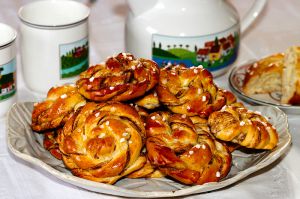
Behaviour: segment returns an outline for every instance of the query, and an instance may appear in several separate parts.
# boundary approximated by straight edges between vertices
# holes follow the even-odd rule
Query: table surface
[[[292,135],[292,146],[287,154],[270,166],[244,180],[237,183],[230,187],[209,193],[189,196],[186,198],[232,198],[243,197],[243,199],[254,198],[268,198],[272,199],[281,198],[300,198],[300,138],[299,134],[300,124],[300,115],[288,115],[289,128]],[[6,141],[6,126],[5,122],[6,118],[0,119],[0,169],[1,173],[0,184],[0,199],[25,198],[62,198],[66,199],[85,198],[117,198],[117,197],[90,192],[79,188],[59,180],[33,165],[25,162],[15,157],[8,151]],[[291,45],[299,45],[300,37],[300,29],[299,25],[300,19],[300,1],[294,0],[271,0],[267,5],[260,17],[242,37],[239,57],[235,64],[236,67],[250,59],[260,58],[266,55],[283,51]],[[90,25],[90,63],[95,64],[101,62],[108,56],[124,51],[124,30],[125,18],[128,11],[128,7],[125,0],[97,0],[91,8]],[[0,2],[0,22],[8,24],[18,30],[19,22],[17,15],[17,10],[30,0],[17,0],[3,1]],[[37,100],[24,84],[22,76],[22,70],[19,52],[17,56],[18,102]],[[232,0],[232,2],[237,8],[242,17],[251,5],[253,1]],[[228,88],[228,73],[214,80],[225,88]]]

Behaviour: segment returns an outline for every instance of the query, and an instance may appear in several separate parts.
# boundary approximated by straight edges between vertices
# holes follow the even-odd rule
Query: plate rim
[[[258,107],[265,107],[273,109],[277,112],[284,117],[284,122],[287,127],[283,133],[288,137],[287,141],[283,145],[276,153],[271,156],[268,154],[268,159],[263,161],[258,162],[255,166],[252,166],[240,172],[236,175],[232,177],[219,182],[212,182],[206,183],[202,185],[196,185],[192,186],[182,189],[174,191],[141,191],[131,190],[121,187],[117,187],[117,186],[88,180],[64,173],[57,170],[46,163],[39,159],[29,155],[21,152],[15,148],[13,146],[9,139],[11,137],[9,128],[9,118],[12,113],[12,110],[18,105],[24,105],[28,103],[34,104],[32,102],[17,102],[11,106],[7,116],[6,123],[6,137],[7,145],[10,151],[17,157],[25,161],[37,166],[42,169],[47,173],[52,175],[56,178],[64,182],[72,184],[74,186],[79,187],[88,191],[91,191],[102,194],[127,197],[141,197],[145,198],[160,197],[158,198],[167,197],[184,196],[188,195],[203,194],[223,188],[238,182],[244,179],[248,176],[266,167],[271,164],[280,157],[287,152],[291,145],[292,141],[292,137],[290,133],[289,128],[287,116],[284,112],[277,107],[273,106],[255,106]],[[94,190],[98,188],[110,191],[117,191],[118,193],[105,192]],[[197,191],[200,187],[201,189],[199,193]],[[93,189],[85,188],[87,187],[91,187]],[[82,186],[77,185],[81,184]],[[205,191],[201,191],[203,189]]]
[[[229,76],[229,86],[234,92],[236,94],[242,99],[246,101],[247,102],[251,101],[249,102],[255,103],[259,105],[273,106],[278,107],[284,110],[286,110],[295,109],[300,111],[300,106],[287,105],[278,103],[273,103],[257,99],[251,97],[246,95],[243,91],[238,88],[237,88],[236,84],[233,83],[233,75],[236,74],[237,71],[241,70],[242,67],[249,65],[248,67],[252,64],[257,61],[256,59],[252,59],[238,66],[233,67],[230,71]]]

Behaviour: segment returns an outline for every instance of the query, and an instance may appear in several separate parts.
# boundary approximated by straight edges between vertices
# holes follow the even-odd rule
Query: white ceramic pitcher
[[[126,44],[126,51],[132,53],[138,57],[142,57],[152,59],[157,62],[161,67],[169,63],[176,64],[183,63],[190,67],[201,65],[208,69],[216,76],[224,73],[232,64],[236,60],[238,53],[240,34],[244,32],[258,16],[266,3],[266,0],[256,0],[247,14],[241,21],[235,8],[225,0],[148,0],[144,1],[140,0],[128,0],[131,11],[127,17],[125,42]]]

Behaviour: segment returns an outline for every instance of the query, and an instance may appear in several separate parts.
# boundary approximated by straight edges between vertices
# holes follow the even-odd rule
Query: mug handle
[[[256,0],[252,6],[251,8],[246,15],[241,21],[241,33],[243,34],[247,29],[257,18],[262,11],[267,2],[267,0]]]

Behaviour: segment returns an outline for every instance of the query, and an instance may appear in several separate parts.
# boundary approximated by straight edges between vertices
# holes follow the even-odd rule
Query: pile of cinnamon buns
[[[35,133],[44,133],[44,147],[56,158],[62,160],[65,165],[75,176],[99,182],[112,184],[122,178],[150,178],[169,177],[186,185],[200,184],[219,181],[229,173],[232,161],[231,152],[237,148],[242,147],[257,149],[270,150],[277,146],[278,136],[276,130],[268,120],[259,113],[249,110],[240,103],[236,102],[235,96],[230,92],[217,87],[210,72],[200,66],[188,68],[180,65],[159,68],[157,64],[150,60],[135,57],[128,53],[121,53],[116,56],[108,58],[105,63],[92,66],[82,73],[76,84],[65,85],[51,88],[45,100],[35,104],[32,114],[32,128]]]

